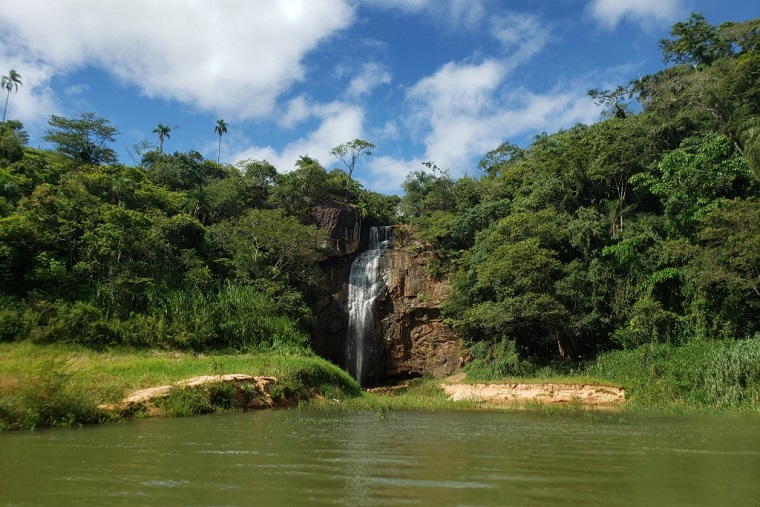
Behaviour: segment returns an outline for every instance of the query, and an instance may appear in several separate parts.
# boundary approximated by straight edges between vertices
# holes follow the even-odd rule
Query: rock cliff
[[[417,253],[407,250],[392,250],[385,255],[386,292],[379,298],[378,305],[380,312],[382,354],[380,354],[380,375],[386,377],[409,376],[428,374],[439,378],[447,376],[459,370],[463,362],[463,350],[461,339],[441,319],[439,306],[448,296],[450,289],[448,284],[434,280],[426,274],[425,267],[429,259],[429,253]]]
[[[400,248],[384,252],[380,261],[385,288],[377,298],[375,309],[375,338],[370,357],[372,364],[366,384],[378,383],[388,378],[416,376],[426,374],[441,378],[458,371],[463,363],[463,348],[460,338],[441,319],[439,306],[449,293],[448,284],[427,277],[424,269],[431,255],[418,249]],[[347,305],[349,272],[355,255],[327,259],[321,264],[328,277],[329,294],[320,299],[315,306],[316,328],[312,336],[312,346],[317,353],[346,368],[348,344],[348,316]]]
[[[346,256],[357,252],[360,242],[361,220],[355,208],[344,204],[338,202],[314,206],[311,211],[311,216],[316,225],[329,233],[328,244],[323,245],[324,257]]]

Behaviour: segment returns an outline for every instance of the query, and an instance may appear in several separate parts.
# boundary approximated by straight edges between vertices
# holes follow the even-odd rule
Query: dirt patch
[[[619,406],[625,402],[625,391],[622,387],[582,384],[531,383],[471,384],[445,383],[440,385],[451,401],[472,401],[485,404],[514,404],[532,402],[546,404],[566,404],[575,403],[588,406],[602,407],[607,406]]]
[[[18,379],[10,376],[0,375],[0,391],[10,392],[18,388],[20,384]]]

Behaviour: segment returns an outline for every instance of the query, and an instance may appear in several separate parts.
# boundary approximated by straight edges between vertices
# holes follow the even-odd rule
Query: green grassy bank
[[[124,349],[120,348],[98,351],[72,345],[37,345],[25,342],[0,343],[0,429],[20,429],[105,422],[120,417],[97,409],[100,404],[114,403],[135,390],[169,384],[193,376],[239,373],[277,377],[278,382],[272,395],[275,400],[285,403],[301,396],[317,395],[332,399],[341,399],[358,395],[360,388],[349,375],[334,365],[312,354],[257,354],[207,355],[177,352]],[[178,394],[169,398],[163,412],[167,415],[189,415],[226,408],[224,401],[219,406]]]
[[[284,404],[298,399],[311,409],[368,410],[384,416],[397,410],[418,409],[432,410],[474,408],[473,402],[451,403],[445,396],[435,379],[416,379],[396,387],[362,392],[348,374],[334,365],[307,352],[300,354],[248,354],[212,355],[117,348],[99,351],[72,345],[37,345],[26,342],[0,343],[0,429],[25,429],[51,426],[102,423],[123,417],[99,410],[97,405],[117,402],[135,390],[167,384],[194,376],[233,373],[273,376],[279,378],[272,397]],[[475,381],[588,383],[620,385],[625,388],[628,401],[625,410],[724,412],[729,411],[760,412],[760,338],[739,341],[693,341],[682,345],[650,344],[631,350],[604,353],[593,363],[575,366],[572,371],[545,367],[521,376],[488,378],[481,362],[467,379]],[[230,409],[221,391],[221,401],[178,392],[167,399],[161,411],[167,416],[181,416]]]

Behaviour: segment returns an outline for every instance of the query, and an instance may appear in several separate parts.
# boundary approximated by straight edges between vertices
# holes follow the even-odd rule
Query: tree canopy
[[[43,139],[55,145],[57,151],[67,156],[76,162],[96,165],[116,163],[117,159],[115,152],[108,143],[113,143],[119,133],[117,129],[111,125],[109,121],[103,118],[96,117],[94,113],[89,112],[80,114],[79,118],[68,118],[52,115],[48,122],[49,126]]]

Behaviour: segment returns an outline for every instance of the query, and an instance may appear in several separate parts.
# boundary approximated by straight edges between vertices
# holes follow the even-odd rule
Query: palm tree
[[[169,133],[173,129],[165,124],[159,123],[157,127],[153,131],[154,134],[157,134],[158,137],[159,147],[158,149],[159,153],[162,153],[163,147],[163,143],[165,138],[169,139],[170,137]]]
[[[219,141],[218,158],[217,162],[219,163],[220,160],[221,144],[223,134],[226,134],[228,130],[228,125],[224,119],[218,119],[214,131],[219,137]]]
[[[13,69],[11,69],[8,76],[3,75],[0,82],[2,87],[7,90],[7,94],[4,112],[2,121],[5,122],[6,115],[9,96],[11,91],[15,88],[15,90],[17,93],[19,85],[23,85],[21,75]]]

